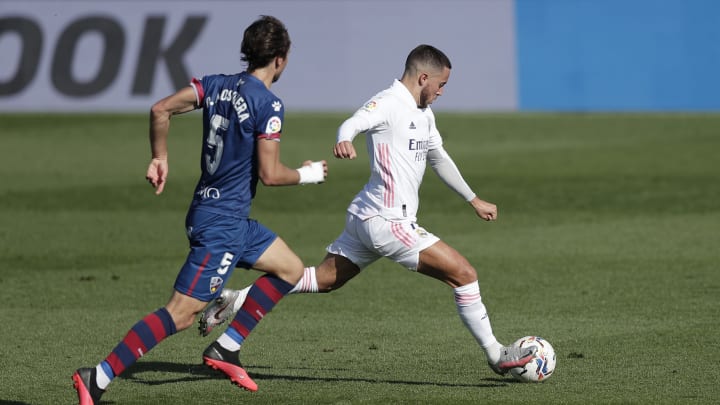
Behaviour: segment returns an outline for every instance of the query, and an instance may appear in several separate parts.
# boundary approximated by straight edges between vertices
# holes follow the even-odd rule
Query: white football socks
[[[480,292],[479,285],[477,281],[454,289],[455,300],[460,317],[485,352],[489,362],[494,363],[499,360],[502,346],[494,336],[486,308],[482,302]]]
[[[319,288],[316,276],[316,271],[315,267],[312,266],[304,268],[304,273],[302,277],[295,286],[288,294],[301,293],[318,293]]]
[[[237,342],[233,339],[225,332],[217,339],[217,341],[220,345],[221,346],[227,350],[232,352],[240,350],[241,344]]]
[[[96,383],[100,389],[105,390],[109,384],[110,384],[111,380],[107,375],[103,369],[101,364],[96,365]]]

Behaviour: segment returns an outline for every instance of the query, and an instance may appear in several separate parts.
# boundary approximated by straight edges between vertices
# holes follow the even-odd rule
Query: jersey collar
[[[398,97],[402,100],[402,102],[413,108],[420,109],[417,104],[413,96],[405,85],[397,79],[394,79],[393,83],[391,87],[392,91],[396,93]]]

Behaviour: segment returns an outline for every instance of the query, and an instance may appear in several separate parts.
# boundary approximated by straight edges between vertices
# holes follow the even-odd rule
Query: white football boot
[[[534,356],[537,351],[537,347],[531,346],[523,348],[515,346],[504,346],[501,350],[501,355],[499,360],[495,363],[488,363],[492,370],[499,375],[505,375],[511,369],[517,367],[523,367],[534,358]]]
[[[234,290],[225,288],[222,292],[220,296],[210,303],[202,313],[199,322],[199,331],[202,336],[207,336],[212,332],[213,328],[222,324],[235,315],[236,309],[241,306],[247,295],[247,290]]]

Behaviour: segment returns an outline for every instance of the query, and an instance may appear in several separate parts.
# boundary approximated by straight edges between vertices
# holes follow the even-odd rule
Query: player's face
[[[428,74],[425,84],[420,93],[419,108],[425,108],[431,104],[438,97],[443,94],[443,88],[449,79],[450,69],[445,66],[442,71]]]

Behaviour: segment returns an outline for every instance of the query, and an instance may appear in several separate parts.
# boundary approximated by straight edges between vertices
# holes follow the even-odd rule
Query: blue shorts
[[[208,303],[220,294],[225,283],[231,275],[235,267],[251,268],[263,253],[277,237],[276,234],[255,220],[236,218],[199,210],[192,210],[187,214],[186,225],[190,247],[190,252],[176,279],[174,287],[176,291]]]

